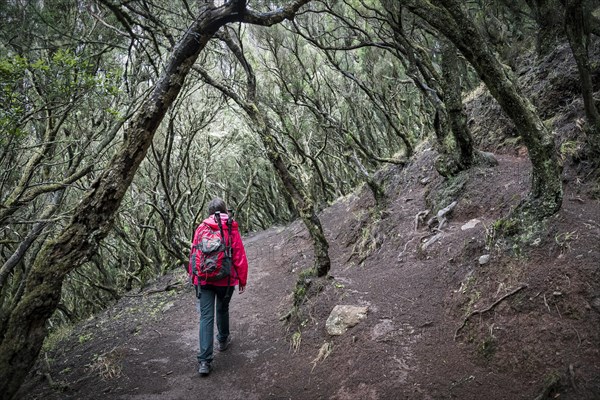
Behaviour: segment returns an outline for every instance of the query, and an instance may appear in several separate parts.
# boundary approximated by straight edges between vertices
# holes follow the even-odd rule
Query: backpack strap
[[[196,252],[200,252],[200,243],[196,241],[196,232],[199,228],[203,226],[207,228],[212,230],[210,226],[206,223],[202,222],[196,229],[192,243],[192,247],[193,249],[191,257],[192,261],[192,272],[198,279],[198,287],[200,286],[200,282],[202,275],[200,269],[200,263],[196,263]]]
[[[224,257],[231,259],[231,264],[234,269],[233,262],[231,255],[231,218],[228,218],[227,222],[228,234],[228,241],[224,234],[222,223],[219,210],[214,213],[214,218],[218,225],[220,231],[221,237],[225,245]],[[228,282],[227,286],[230,287],[231,274],[229,274],[227,278],[228,278]]]
[[[227,242],[225,243],[226,247],[226,252],[228,257],[232,258],[232,231],[233,217],[233,213],[232,211],[227,221],[227,225],[229,238],[228,243]]]

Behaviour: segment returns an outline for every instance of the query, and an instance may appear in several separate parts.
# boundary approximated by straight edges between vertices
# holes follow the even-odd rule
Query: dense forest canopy
[[[436,168],[446,178],[490,159],[475,146],[463,106],[465,94],[483,83],[514,124],[532,160],[533,175],[530,199],[514,212],[525,222],[547,217],[558,211],[562,201],[561,170],[552,134],[518,84],[513,69],[525,54],[541,61],[561,42],[568,42],[577,62],[586,117],[587,140],[577,157],[591,160],[600,147],[600,119],[593,91],[587,45],[600,32],[596,0],[478,0],[466,2],[455,0],[231,1],[9,0],[0,5],[0,228],[0,350],[1,392],[10,397],[18,388],[38,354],[48,328],[82,319],[164,272],[185,264],[190,237],[212,196],[224,197],[246,233],[301,217],[314,241],[316,275],[328,274],[327,243],[317,213],[321,208],[365,183],[379,203],[385,198],[374,172],[388,164],[405,165],[421,145],[432,145],[438,153]]]

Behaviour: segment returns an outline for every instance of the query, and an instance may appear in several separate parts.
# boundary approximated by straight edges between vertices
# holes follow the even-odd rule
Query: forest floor
[[[425,150],[421,158],[391,179],[388,194],[389,202],[383,212],[376,212],[367,190],[340,200],[321,214],[331,246],[332,276],[318,295],[307,300],[296,323],[284,323],[279,320],[291,307],[291,293],[300,270],[311,264],[311,247],[307,233],[299,222],[253,234],[244,239],[251,269],[247,291],[231,299],[232,345],[226,352],[216,354],[213,373],[204,379],[198,375],[196,359],[198,326],[194,292],[186,283],[184,271],[168,275],[145,290],[146,295],[123,298],[116,306],[79,326],[40,362],[19,395],[25,399],[339,399],[531,399],[540,398],[583,399],[600,398],[600,202],[579,191],[577,180],[567,181],[563,209],[550,221],[546,235],[532,238],[517,254],[509,255],[501,245],[485,248],[490,226],[526,195],[529,187],[529,163],[526,157],[502,155],[496,168],[476,168],[463,178],[457,205],[435,241],[424,247],[436,234],[422,224],[415,230],[415,215],[427,209],[426,196],[440,193],[443,180],[433,172],[431,151]],[[329,336],[324,323],[336,304],[368,306],[367,318],[341,336]],[[489,263],[480,266],[479,256],[490,254]],[[464,226],[475,218],[480,221],[473,227]],[[463,327],[466,317],[477,309],[482,312],[471,316]],[[176,284],[176,290],[161,290]],[[329,352],[320,351],[326,343]]]
[[[226,352],[216,354],[213,372],[206,378],[197,373],[198,321],[193,288],[187,285],[184,270],[172,272],[137,294],[130,294],[108,310],[76,326],[41,357],[17,397],[24,399],[266,399],[600,399],[600,214],[599,187],[581,164],[566,163],[563,178],[565,190],[563,206],[540,234],[532,234],[517,244],[492,240],[494,222],[508,214],[530,191],[531,166],[527,155],[489,102],[480,96],[469,103],[469,112],[477,118],[473,126],[480,147],[496,152],[498,167],[476,167],[448,181],[438,175],[433,167],[435,152],[424,147],[406,168],[387,168],[378,174],[386,189],[386,203],[377,209],[366,187],[332,204],[320,214],[330,245],[331,279],[312,281],[312,294],[289,322],[279,320],[292,308],[292,292],[300,271],[312,265],[312,247],[307,233],[300,221],[244,237],[250,265],[247,292],[234,295],[230,309],[233,344]],[[572,140],[582,108],[568,80],[577,75],[572,63],[560,69],[555,58],[550,65],[564,75],[533,68],[520,79],[542,74],[561,87],[552,92],[552,81],[531,95],[542,115],[552,109],[561,113],[551,117],[556,135]],[[335,304],[368,306],[367,317],[341,336],[329,336],[324,325]],[[427,226],[427,218],[453,201],[458,201],[446,224],[437,231]],[[417,225],[417,214],[428,209],[433,211]],[[492,134],[512,140],[490,142]],[[489,261],[480,264],[480,257],[488,255]]]

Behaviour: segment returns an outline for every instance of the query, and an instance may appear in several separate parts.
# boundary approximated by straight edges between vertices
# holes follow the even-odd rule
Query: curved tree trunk
[[[154,134],[167,109],[179,92],[185,76],[201,50],[211,37],[209,28],[198,21],[175,49],[170,63],[152,95],[145,103],[125,134],[125,140],[121,148],[111,161],[110,166],[94,183],[76,210],[69,224],[57,238],[46,245],[34,263],[27,282],[25,295],[12,312],[2,332],[2,341],[0,345],[0,392],[6,398],[10,398],[17,390],[35,361],[47,332],[46,323],[59,304],[63,280],[70,271],[79,266],[95,251],[99,243],[106,235],[112,223],[112,219],[139,165],[145,156]],[[191,32],[202,33],[199,41]]]
[[[432,2],[421,0],[406,0],[405,4],[414,13],[422,18],[444,35],[456,46],[475,69],[490,91],[517,128],[528,150],[532,165],[532,181],[528,211],[534,219],[550,216],[560,209],[562,198],[561,168],[556,155],[552,137],[537,114],[533,105],[522,93],[511,71],[502,65],[463,8],[462,2],[455,0],[439,0]]]
[[[317,214],[316,206],[306,191],[302,190],[300,182],[292,174],[288,169],[277,146],[276,139],[270,127],[273,125],[264,112],[260,110],[256,100],[256,82],[253,69],[246,59],[240,46],[227,34],[222,34],[221,39],[225,41],[231,50],[242,65],[247,75],[247,86],[245,99],[229,88],[217,82],[205,71],[201,69],[197,69],[205,81],[231,98],[243,109],[254,124],[254,129],[258,134],[265,148],[267,156],[284,186],[287,200],[292,202],[293,209],[297,211],[308,231],[313,243],[315,261],[314,268],[318,277],[327,275],[331,267],[331,263],[328,252],[329,245]]]
[[[300,0],[273,13],[260,14],[246,10],[244,1],[235,0],[218,7],[205,7],[174,49],[163,73],[150,96],[144,103],[124,133],[124,142],[111,161],[109,166],[92,185],[76,209],[69,223],[57,238],[45,245],[34,263],[25,287],[25,293],[10,315],[4,326],[0,327],[0,393],[3,400],[12,398],[24,380],[36,360],[47,333],[46,323],[59,305],[62,284],[67,274],[84,263],[96,250],[101,240],[107,235],[116,212],[141,162],[145,156],[155,133],[167,110],[178,96],[186,76],[202,50],[220,27],[230,22],[238,21],[266,25],[272,25],[295,15],[296,10],[311,0]]]
[[[462,104],[460,77],[458,71],[460,64],[456,52],[456,48],[446,39],[441,39],[442,55],[442,74],[438,73],[434,67],[431,56],[420,47],[414,44],[405,33],[402,23],[402,8],[396,21],[390,21],[394,30],[394,38],[402,52],[408,60],[409,66],[407,73],[415,83],[417,87],[430,102],[435,109],[435,114],[433,125],[435,133],[436,145],[439,155],[435,162],[435,168],[440,175],[447,177],[455,175],[471,166],[473,159],[473,142],[468,128],[466,124],[466,116]],[[389,4],[390,8],[394,1]]]
[[[288,170],[282,157],[277,149],[268,124],[266,123],[256,107],[254,107],[250,114],[251,119],[257,123],[260,137],[262,142],[266,149],[267,157],[275,169],[282,182],[284,187],[292,199],[296,210],[297,210],[308,231],[313,243],[315,262],[315,269],[318,276],[325,276],[329,272],[331,264],[328,252],[329,245],[327,241],[320,221],[317,215],[314,202],[301,190],[297,181]]]

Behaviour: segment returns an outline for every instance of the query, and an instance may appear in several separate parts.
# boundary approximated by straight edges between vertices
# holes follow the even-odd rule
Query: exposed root
[[[55,381],[51,376],[49,370],[50,372],[50,364],[47,353],[45,353],[44,356],[44,363],[47,371],[43,373],[43,375],[47,381],[49,386],[53,389],[59,391],[65,391],[69,389],[69,386],[66,382],[62,381]]]
[[[403,250],[398,254],[397,259],[399,261],[401,261],[402,258],[406,252],[409,244],[416,238],[414,237],[412,238],[406,242],[406,243]]]
[[[417,213],[415,217],[414,230],[417,231],[420,225],[420,224],[424,222],[424,218],[429,214],[430,210],[425,210]]]
[[[331,342],[327,342],[322,345],[316,358],[311,361],[312,365],[313,363],[313,369],[312,367],[311,372],[315,369],[317,363],[322,362],[330,355],[333,350],[333,345]]]
[[[478,314],[480,315],[491,310],[504,300],[511,296],[528,287],[527,283],[515,289],[502,297],[493,303],[489,306],[481,310],[476,310],[469,314],[465,319],[460,327],[456,331],[454,337],[455,341],[460,331],[464,328],[471,317]]]

